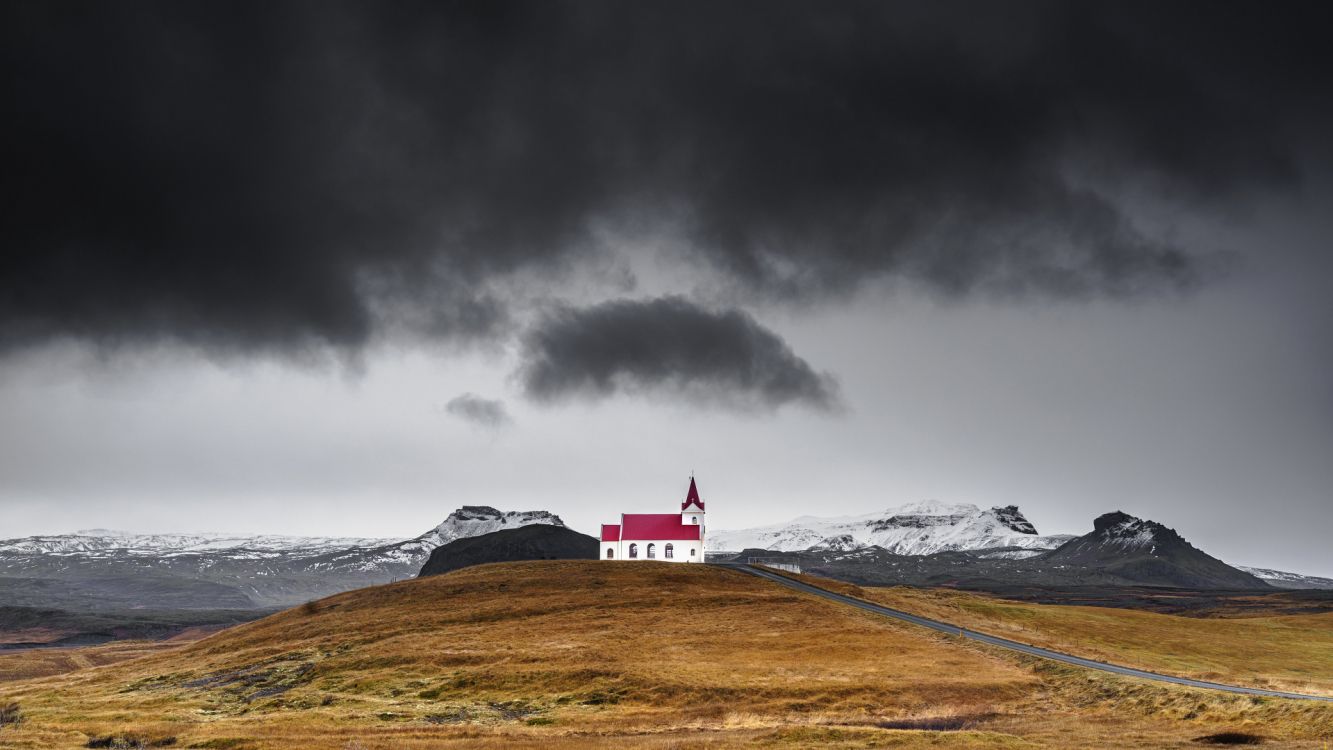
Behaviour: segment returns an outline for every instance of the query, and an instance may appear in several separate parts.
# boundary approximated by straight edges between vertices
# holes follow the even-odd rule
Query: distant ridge
[[[563,520],[548,511],[503,511],[487,506],[466,506],[454,510],[439,525],[411,539],[339,538],[220,533],[146,534],[104,529],[87,530],[69,534],[0,540],[0,601],[19,606],[50,607],[82,611],[162,607],[176,609],[263,609],[287,607],[339,592],[414,577],[433,549],[456,540],[534,524],[563,527]]]
[[[1256,577],[1275,587],[1289,589],[1320,590],[1333,590],[1333,578],[1313,576],[1265,568],[1258,568],[1243,566],[1233,566]]]
[[[1072,539],[1072,535],[1039,535],[1033,524],[1014,505],[984,509],[972,504],[952,504],[932,500],[908,504],[861,516],[827,517],[804,516],[785,523],[733,531],[710,531],[707,544],[710,551],[736,551],[755,548],[779,551],[799,551],[819,546],[826,547],[876,546],[892,554],[915,555],[994,548],[1053,549]]]
[[[849,535],[829,537],[803,550],[772,550],[759,547],[745,548],[739,558],[769,557],[775,552],[813,573],[862,584],[940,585],[989,590],[1010,589],[1014,587],[1130,587],[1141,586],[1209,590],[1272,590],[1268,584],[1251,574],[1228,565],[1193,547],[1171,528],[1117,511],[1096,518],[1093,532],[1079,537],[1063,537],[1066,541],[1057,548],[1045,550],[1014,545],[948,550],[918,555],[897,554],[879,545],[858,543]],[[924,527],[955,529],[960,525],[944,520]],[[1009,509],[993,509],[995,514]]]

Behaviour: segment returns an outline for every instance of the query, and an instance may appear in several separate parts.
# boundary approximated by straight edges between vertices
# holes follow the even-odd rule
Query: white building
[[[658,560],[666,562],[693,563],[704,562],[705,518],[704,505],[692,476],[687,494],[679,513],[653,514],[622,514],[620,524],[603,524],[601,534],[602,560]]]

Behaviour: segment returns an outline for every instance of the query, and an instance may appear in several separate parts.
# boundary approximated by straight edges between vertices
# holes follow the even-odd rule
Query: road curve
[[[790,588],[881,615],[894,618],[944,633],[1060,662],[1121,675],[1203,689],[1258,696],[1333,702],[1333,697],[1302,694],[1229,685],[1172,676],[1092,660],[1033,646],[967,629],[840,594],[750,565],[738,563],[714,563],[720,566],[757,576]]]

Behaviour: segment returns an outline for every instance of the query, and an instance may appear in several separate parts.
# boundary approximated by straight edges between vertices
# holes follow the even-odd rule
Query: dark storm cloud
[[[662,393],[693,396],[708,402],[743,409],[799,403],[826,411],[840,407],[837,386],[829,375],[817,373],[778,336],[739,310],[710,311],[677,296],[645,301],[616,300],[585,308],[564,308],[547,314],[524,338],[519,379],[528,398],[550,402],[576,397],[604,397],[619,393]]]
[[[480,426],[495,429],[511,424],[512,420],[503,401],[487,399],[471,393],[465,393],[449,401],[445,406],[445,411],[451,415]]]
[[[327,345],[354,350],[389,326],[445,338],[493,337],[509,329],[506,280],[550,277],[597,252],[594,225],[646,242],[670,241],[744,291],[772,298],[837,293],[876,277],[903,277],[959,294],[980,288],[1057,295],[1127,294],[1188,284],[1197,274],[1195,253],[1135,224],[1112,186],[1151,184],[1179,201],[1215,205],[1256,190],[1296,185],[1303,167],[1298,144],[1327,124],[1327,12],[1318,4],[741,2],[213,3],[170,1],[126,3],[8,2],[0,19],[6,102],[0,273],[0,348],[66,336],[99,343],[164,339],[226,350],[265,351]]]

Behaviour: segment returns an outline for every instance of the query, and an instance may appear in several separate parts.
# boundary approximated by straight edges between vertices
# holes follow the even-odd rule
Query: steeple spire
[[[700,510],[704,509],[704,504],[700,497],[693,474],[691,475],[689,487],[685,501],[682,504],[682,512],[692,504],[696,505]]]

